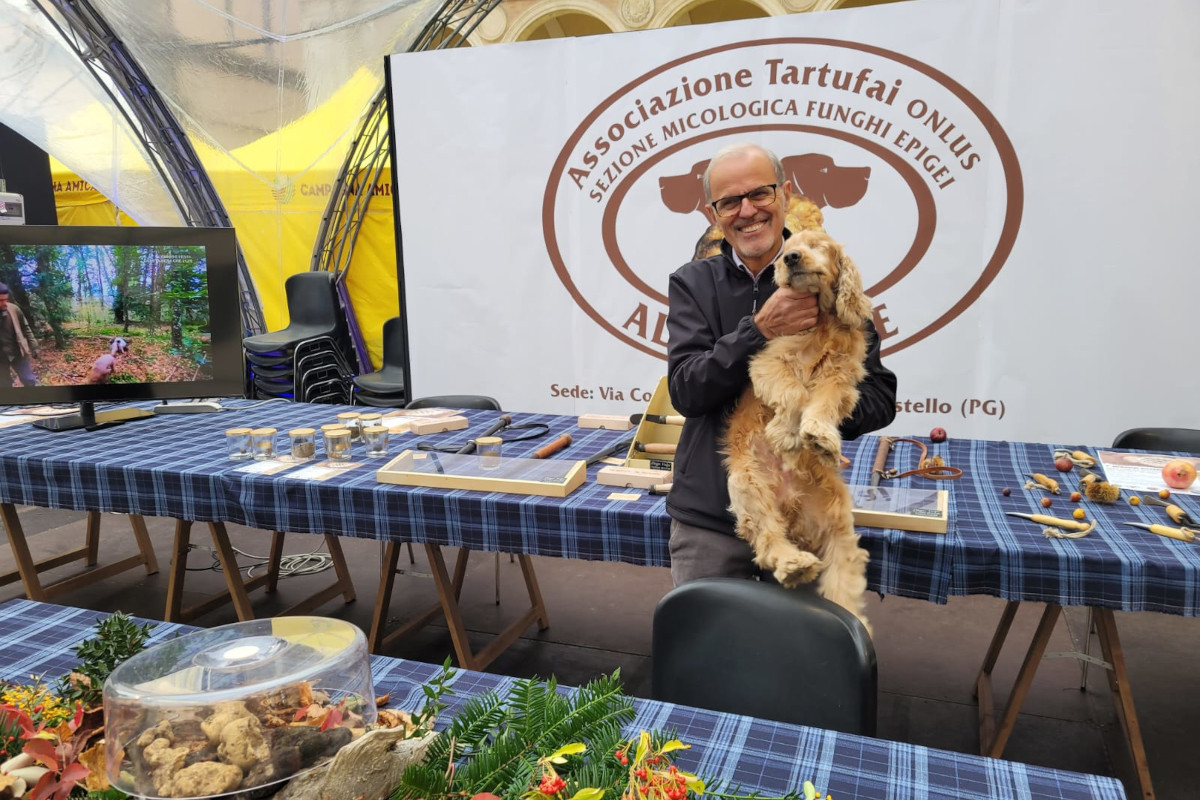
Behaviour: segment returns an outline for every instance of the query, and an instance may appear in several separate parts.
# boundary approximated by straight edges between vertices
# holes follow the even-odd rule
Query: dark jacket
[[[720,255],[688,263],[670,277],[668,325],[668,368],[670,396],[675,409],[686,418],[674,462],[673,485],[666,502],[669,514],[683,523],[734,535],[734,517],[728,510],[730,502],[722,450],[728,417],[749,382],[748,362],[768,341],[753,322],[753,315],[775,290],[772,265],[760,272],[756,280],[734,262],[729,244],[723,241]],[[860,398],[852,414],[839,428],[844,440],[890,425],[895,416],[896,376],[881,364],[879,339],[872,324],[868,323],[867,376],[859,386]]]

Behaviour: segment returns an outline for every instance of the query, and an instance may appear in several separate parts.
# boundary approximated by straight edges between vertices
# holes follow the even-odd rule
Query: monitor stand
[[[160,404],[153,407],[151,411],[155,414],[201,413],[218,412],[224,410],[219,402],[198,400],[182,401],[171,403],[164,399]]]
[[[123,423],[132,420],[154,416],[151,411],[139,408],[126,408],[95,412],[93,402],[85,401],[80,403],[80,411],[76,413],[36,420],[31,425],[53,431],[73,430],[78,429],[93,430]]]

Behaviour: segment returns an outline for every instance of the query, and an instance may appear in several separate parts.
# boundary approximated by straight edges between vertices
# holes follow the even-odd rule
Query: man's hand
[[[810,293],[801,293],[789,288],[779,288],[768,299],[754,317],[755,324],[767,339],[794,334],[814,327],[817,322],[819,310],[816,296]]]

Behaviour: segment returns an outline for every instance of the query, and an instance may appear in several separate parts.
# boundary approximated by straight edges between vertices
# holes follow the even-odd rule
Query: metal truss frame
[[[356,241],[375,186],[389,160],[386,88],[380,90],[363,116],[359,131],[337,176],[318,231],[311,262],[311,270],[328,270],[334,272],[341,288],[352,258]],[[440,10],[421,32],[408,51],[415,52],[448,48],[462,44],[478,25],[503,0],[447,0]],[[342,291],[351,331],[361,368],[368,372],[371,368],[364,341],[348,301],[348,294]]]
[[[188,226],[231,227],[231,221],[225,208],[186,134],[144,72],[103,18],[87,0],[32,0],[107,92],[121,112],[144,148]],[[245,335],[265,333],[265,324],[259,299],[240,244],[237,253],[242,322]]]

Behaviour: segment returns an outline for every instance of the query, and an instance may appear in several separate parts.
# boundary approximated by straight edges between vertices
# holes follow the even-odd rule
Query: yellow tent
[[[287,325],[288,318],[283,285],[289,275],[309,269],[314,243],[347,145],[332,139],[329,132],[346,130],[346,119],[359,116],[372,98],[376,80],[364,73],[359,80],[352,80],[322,106],[280,130],[228,153],[199,144],[195,148],[232,221],[262,304],[267,330],[275,330]],[[384,171],[374,186],[359,189],[373,192],[356,244],[346,282],[355,317],[367,343],[372,364],[381,364],[383,321],[399,314],[390,172]],[[135,223],[89,184],[54,159],[51,166],[60,225],[125,225]]]

